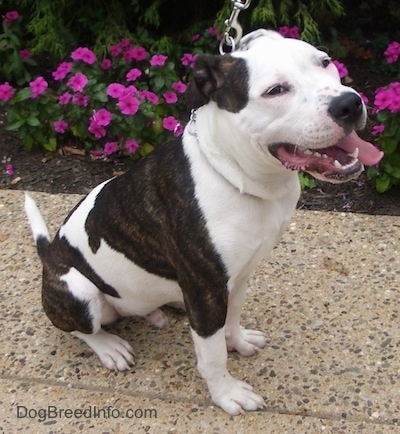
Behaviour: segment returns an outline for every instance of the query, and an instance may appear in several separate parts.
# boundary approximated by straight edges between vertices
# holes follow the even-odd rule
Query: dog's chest
[[[196,196],[200,207],[205,218],[207,228],[213,244],[220,255],[226,267],[229,277],[240,276],[251,273],[261,259],[266,258],[277,243],[288,224],[294,212],[298,198],[298,190],[296,185],[292,193],[282,198],[268,201],[246,194],[242,194],[215,171],[208,163],[196,146],[186,150],[191,162],[191,172],[194,179]]]

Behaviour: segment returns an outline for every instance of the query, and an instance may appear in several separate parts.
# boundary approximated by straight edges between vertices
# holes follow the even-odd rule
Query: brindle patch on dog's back
[[[190,173],[190,164],[184,153],[181,143],[177,140],[157,149],[145,159],[137,163],[130,171],[106,184],[96,198],[95,203],[87,218],[85,226],[91,248],[94,253],[98,251],[102,238],[111,247],[148,272],[178,282],[182,289],[191,325],[200,336],[209,336],[224,325],[227,307],[227,283],[228,279],[224,265],[213,245],[206,227],[204,218],[195,197],[194,183]]]

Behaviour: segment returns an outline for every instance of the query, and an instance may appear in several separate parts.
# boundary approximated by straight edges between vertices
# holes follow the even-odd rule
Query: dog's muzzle
[[[357,177],[362,172],[364,165],[371,166],[377,165],[383,156],[383,152],[379,151],[374,145],[361,139],[354,130],[364,123],[363,114],[364,108],[361,98],[355,93],[349,91],[331,99],[328,108],[328,115],[344,130],[346,137],[331,146],[323,148],[317,148],[313,145],[312,149],[289,143],[279,143],[268,146],[270,153],[282,163],[288,169],[307,172],[319,179],[331,182],[344,182]]]

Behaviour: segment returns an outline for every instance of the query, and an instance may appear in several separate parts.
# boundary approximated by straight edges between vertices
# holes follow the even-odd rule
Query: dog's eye
[[[264,96],[272,96],[276,95],[281,94],[287,91],[287,88],[281,85],[275,85],[267,90],[264,94]]]
[[[323,58],[321,62],[323,67],[326,68],[331,64],[331,58]]]

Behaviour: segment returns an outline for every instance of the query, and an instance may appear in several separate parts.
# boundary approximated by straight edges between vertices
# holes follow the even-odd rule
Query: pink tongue
[[[377,165],[384,155],[384,153],[376,148],[372,143],[362,140],[354,131],[346,137],[335,145],[349,153],[352,153],[358,146],[359,152],[358,158],[364,165],[371,166]]]

